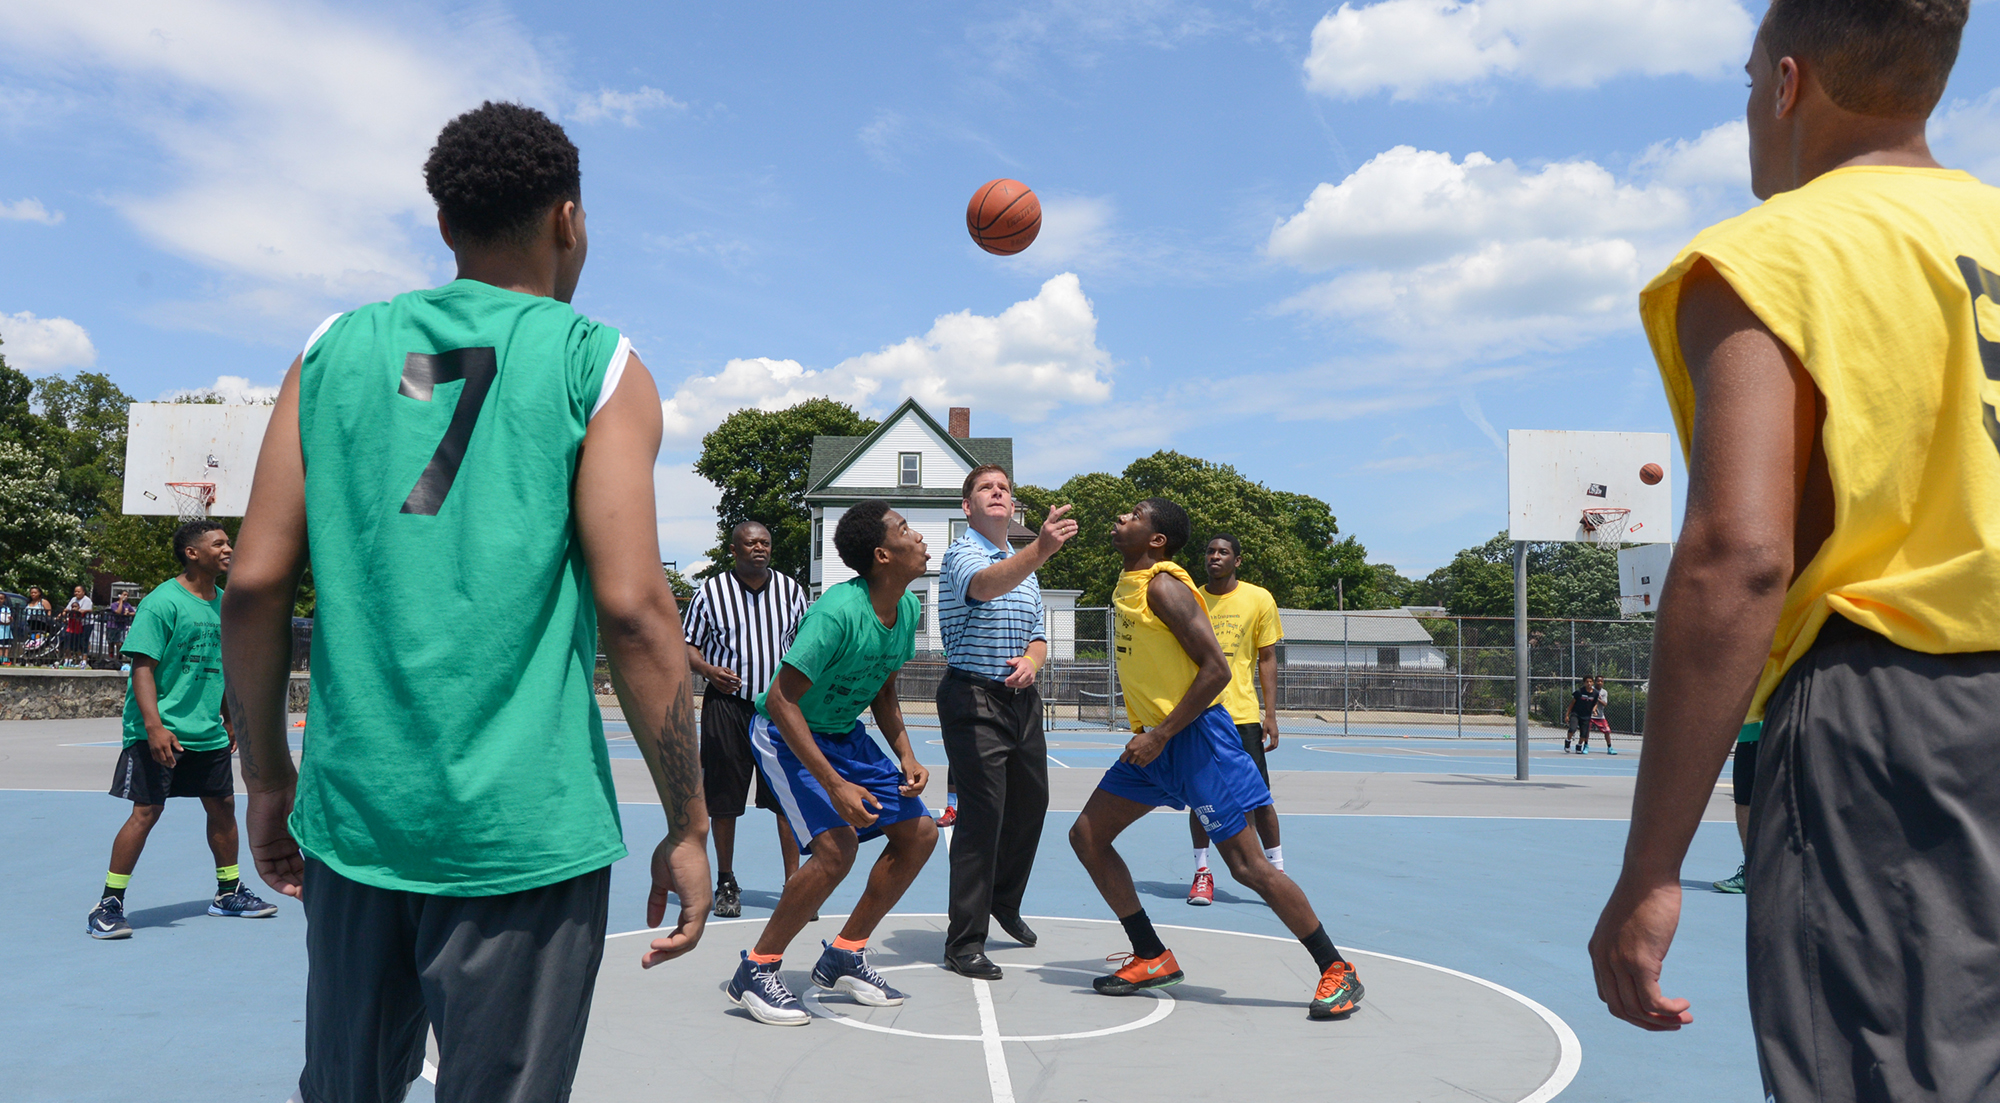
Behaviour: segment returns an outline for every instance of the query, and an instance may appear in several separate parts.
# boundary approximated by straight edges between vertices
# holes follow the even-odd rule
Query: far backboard
[[[136,403],[130,405],[122,512],[129,515],[176,515],[179,511],[176,497],[165,485],[170,482],[214,482],[215,496],[209,516],[241,517],[247,509],[254,467],[274,407],[261,404]]]
[[[1620,585],[1620,612],[1623,617],[1633,617],[1657,611],[1660,597],[1671,561],[1673,545],[1661,543],[1621,549],[1617,551]]]
[[[1541,542],[1584,541],[1583,511],[1592,508],[1620,508],[1630,510],[1621,541],[1629,543],[1666,543],[1672,541],[1672,440],[1669,434],[1546,430],[1509,430],[1509,537],[1514,541]],[[1641,474],[1649,464],[1658,467],[1660,481],[1648,485]]]

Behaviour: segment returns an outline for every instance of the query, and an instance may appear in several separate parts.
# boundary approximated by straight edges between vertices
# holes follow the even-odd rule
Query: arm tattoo
[[[678,831],[687,827],[692,820],[689,804],[703,794],[697,730],[690,688],[684,681],[667,711],[655,738],[662,788],[668,800],[667,812],[672,830]]]

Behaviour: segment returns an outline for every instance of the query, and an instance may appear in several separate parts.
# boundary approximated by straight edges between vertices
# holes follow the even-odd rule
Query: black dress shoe
[[[946,967],[953,972],[972,979],[993,980],[1001,979],[1003,975],[1001,968],[996,964],[982,951],[973,951],[967,953],[947,956],[945,960]]]
[[[1034,947],[1038,941],[1038,936],[1018,914],[1008,916],[995,913],[993,917],[1008,936],[1024,947]]]

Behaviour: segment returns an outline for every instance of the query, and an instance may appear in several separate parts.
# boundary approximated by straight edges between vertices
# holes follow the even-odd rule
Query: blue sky
[[[1020,478],[1050,484],[1166,447],[1234,465],[1270,486],[1322,496],[1376,559],[1421,574],[1505,526],[1507,428],[1670,430],[1633,304],[1637,289],[1698,227],[1747,207],[1741,65],[1758,10],[1726,0],[1402,0],[1338,7],[1260,3],[1213,7],[1141,0],[1011,5],[373,4],[9,0],[0,24],[0,352],[30,373],[101,369],[142,400],[209,385],[251,396],[274,385],[305,336],[327,313],[451,276],[418,169],[439,125],[484,98],[515,98],[552,112],[582,148],[592,249],[576,306],[630,333],[668,399],[659,493],[664,556],[690,562],[711,542],[713,490],[687,472],[701,435],[731,409],[828,393],[880,415],[904,396],[973,407],[975,434],[1015,436]],[[2000,4],[1978,3],[1932,139],[1943,161],[2000,182]],[[1020,258],[988,257],[966,238],[962,209],[976,186],[998,175],[1027,181],[1047,208],[1043,237]]]

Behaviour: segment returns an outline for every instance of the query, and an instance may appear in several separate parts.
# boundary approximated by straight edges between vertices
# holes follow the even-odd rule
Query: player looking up
[[[141,602],[123,648],[132,665],[124,712],[124,745],[114,772],[111,794],[133,802],[131,814],[116,836],[102,897],[87,919],[87,933],[97,939],[123,939],[133,934],[124,916],[124,897],[141,852],[169,797],[199,797],[207,815],[207,836],[216,864],[217,886],[208,914],[227,917],[270,917],[278,909],[241,886],[232,761],[236,741],[225,717],[219,647],[221,590],[217,577],[230,568],[232,548],[223,526],[212,520],[193,520],[176,528],[171,547],[182,572],[153,589]]]
[[[1113,596],[1119,677],[1135,733],[1117,762],[1108,770],[1071,828],[1071,844],[1131,940],[1132,953],[1112,956],[1121,967],[1093,981],[1100,994],[1123,995],[1178,983],[1184,975],[1141,907],[1129,869],[1112,844],[1124,829],[1158,806],[1193,809],[1236,880],[1261,896],[1312,955],[1321,976],[1309,1005],[1310,1018],[1329,1019],[1352,1013],[1364,992],[1352,966],[1341,957],[1300,887],[1268,860],[1245,831],[1248,815],[1272,800],[1225,707],[1212,703],[1229,682],[1229,667],[1191,577],[1169,558],[1187,542],[1190,526],[1184,509],[1163,498],[1148,498],[1115,520],[1111,539],[1125,562]]]
[[[716,856],[715,916],[730,919],[741,915],[740,888],[732,871],[737,822],[754,781],[756,806],[774,812],[785,880],[789,879],[799,865],[799,847],[769,785],[757,770],[749,737],[756,695],[767,687],[810,602],[796,579],[770,569],[772,538],[766,525],[746,520],[731,528],[728,544],[733,560],[732,569],[705,581],[696,591],[685,619],[690,666],[707,680],[700,715],[702,774]]]
[[[1207,582],[1201,591],[1209,621],[1229,663],[1230,681],[1219,702],[1228,711],[1244,747],[1268,788],[1269,776],[1265,755],[1278,746],[1276,645],[1283,632],[1276,602],[1267,589],[1237,578],[1241,560],[1240,544],[1234,535],[1220,534],[1209,539],[1205,552]],[[1198,815],[1190,811],[1189,821],[1197,870],[1186,902],[1203,907],[1213,903],[1214,882],[1208,864],[1210,841]],[[1254,810],[1250,816],[1266,856],[1280,872],[1284,868],[1277,813],[1273,802]],[[1261,712],[1258,703],[1259,687],[1263,697]]]
[[[1599,994],[1614,1015],[1647,1029],[1673,1030],[1692,1020],[1688,1000],[1666,998],[1658,981],[1680,915],[1683,859],[1741,724],[1762,721],[1746,862],[1748,1000],[1767,1095],[1780,1100],[1970,1100],[1991,1098],[2000,1077],[2000,1039],[1992,1015],[2000,942],[1990,935],[2000,901],[2000,759],[1993,754],[1992,717],[2000,713],[2000,248],[2000,192],[1931,158],[1925,122],[1945,90],[1970,6],[1966,0],[1775,0],[1750,47],[1747,122],[1752,189],[1765,203],[1702,232],[1642,294],[1640,309],[1689,463],[1686,521],[1658,612],[1645,743],[1623,869],[1590,942]]]
[[[570,307],[587,251],[577,150],[558,125],[531,107],[488,103],[447,123],[423,168],[459,278],[329,319],[286,373],[262,448],[223,617],[233,714],[241,715],[251,851],[267,884],[304,900],[308,967],[302,1100],[315,1103],[401,1100],[425,1064],[427,1025],[437,1038],[436,1098],[455,1102],[569,1098],[604,948],[611,864],[626,853],[592,675],[600,638],[619,698],[666,812],[667,835],[653,853],[648,926],[658,926],[670,887],[681,894],[679,925],[641,958],[652,966],[696,945],[709,907],[706,829],[685,640],[658,553],[653,474],[662,428],[660,397],[627,339]],[[297,773],[285,743],[291,602],[308,561],[317,590],[310,709]]]
[[[760,764],[797,836],[813,855],[787,883],[753,950],[745,951],[726,991],[757,1020],[772,1025],[805,1025],[810,1017],[779,975],[784,950],[854,866],[859,843],[883,835],[888,842],[870,872],[867,886],[835,941],[827,943],[811,975],[816,986],[844,990],[867,1006],[896,1006],[906,999],[866,963],[865,946],[875,927],[903,895],[933,851],[939,832],[919,796],[928,781],[928,771],[917,762],[902,720],[895,674],[913,655],[921,601],[908,587],[925,573],[929,558],[924,539],[884,501],[868,500],[850,507],[837,522],[834,541],[839,557],[858,577],[831,587],[808,609],[770,687],[758,696],[751,736]],[[858,717],[867,708],[897,758],[888,757]]]

